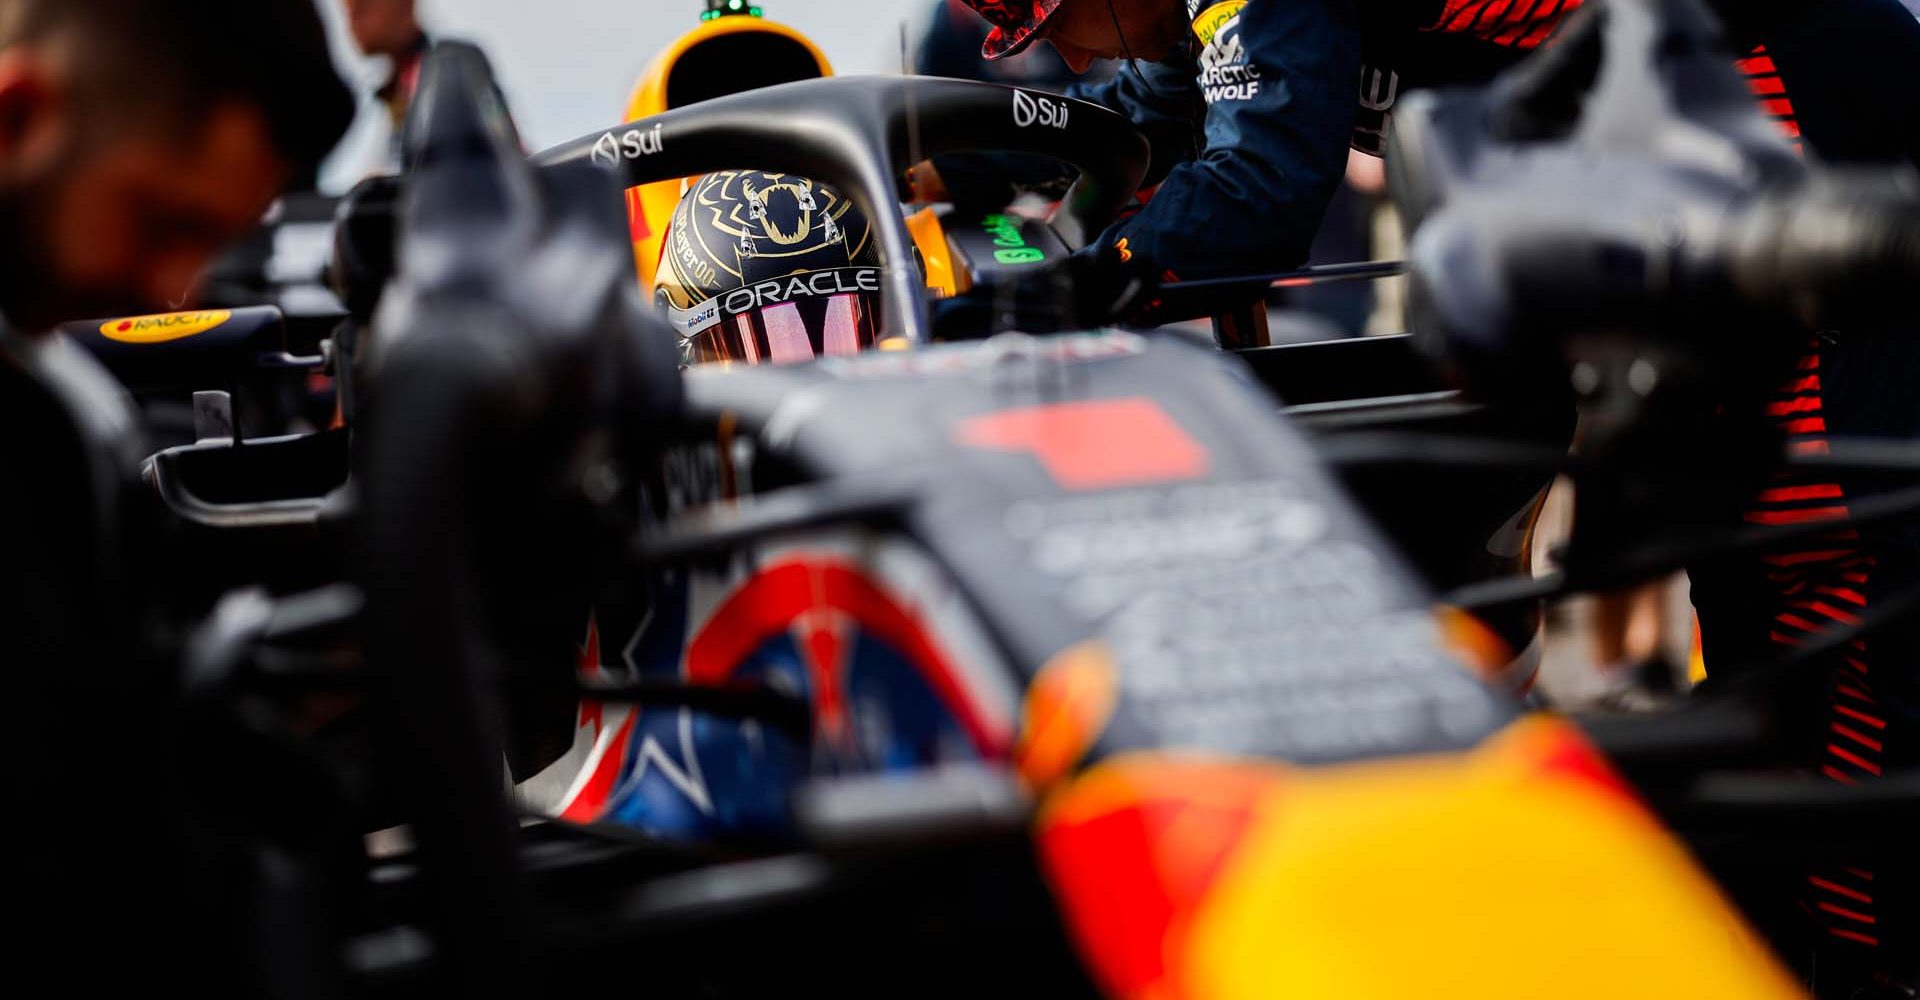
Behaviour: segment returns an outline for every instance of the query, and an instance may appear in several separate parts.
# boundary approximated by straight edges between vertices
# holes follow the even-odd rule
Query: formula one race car
[[[1237,358],[1179,335],[1108,330],[930,346],[913,239],[891,199],[909,114],[953,146],[1018,133],[1019,148],[1090,162],[1056,229],[1086,232],[1131,186],[1098,151],[1128,142],[1121,124],[1074,105],[1067,130],[1017,131],[1010,89],[937,81],[819,80],[704,102],[524,159],[477,51],[447,44],[432,56],[408,133],[409,169],[396,191],[363,192],[342,231],[345,297],[363,322],[325,355],[352,386],[336,437],[207,440],[148,460],[145,495],[119,491],[127,455],[91,368],[58,340],[5,369],[25,389],[0,398],[64,417],[71,436],[36,435],[38,453],[88,455],[49,504],[90,543],[49,582],[75,599],[46,606],[149,607],[114,576],[122,543],[222,537],[225,559],[170,557],[195,589],[236,588],[199,627],[155,687],[36,677],[38,705],[86,696],[97,714],[170,748],[128,792],[168,821],[142,851],[110,854],[85,830],[69,848],[115,878],[171,865],[214,920],[184,962],[203,980],[248,991],[357,996],[440,987],[502,997],[646,984],[673,993],[1021,991],[1116,996],[1797,996],[1797,988],[1662,818],[1704,850],[1731,826],[1765,827],[1780,847],[1810,813],[1889,818],[1914,802],[1911,775],[1848,791],[1723,771],[1768,763],[1765,685],[1665,717],[1580,725],[1536,712],[1464,663],[1486,635],[1434,609],[1434,587],[1339,474],[1427,469],[1538,479],[1559,471],[1645,505],[1638,533],[1617,503],[1577,534],[1564,579],[1487,581],[1452,596],[1459,605],[1509,606],[1658,569],[1687,556],[1646,520],[1669,515],[1689,527],[1718,468],[1677,468],[1643,433],[1668,408],[1623,355],[1679,380],[1713,370],[1721,344],[1684,341],[1648,318],[1681,297],[1784,313],[1916,274],[1916,191],[1850,185],[1779,158],[1731,105],[1675,105],[1612,83],[1652,63],[1726,75],[1710,22],[1686,0],[1614,0],[1562,44],[1603,69],[1550,61],[1519,85],[1408,106],[1401,190],[1420,191],[1422,331],[1488,398],[1532,412],[1577,362],[1599,371],[1584,400],[1600,432],[1577,464],[1524,438],[1489,439],[1480,405],[1292,347]],[[636,298],[619,192],[638,183],[741,167],[743,158],[833,184],[870,218],[881,257],[881,330],[904,347],[796,364],[680,369],[676,336]],[[1580,260],[1663,244],[1659,221],[1702,205],[1685,283],[1581,285]],[[1664,146],[1571,134],[1613,115],[1728,140],[1756,169],[1707,185]],[[1575,146],[1634,180],[1605,227],[1555,194]],[[1589,92],[1592,100],[1533,104],[1567,127],[1508,143],[1479,103]],[[1757,219],[1839,205],[1859,225],[1808,246]],[[1482,192],[1533,191],[1536,229],[1502,228]],[[74,654],[112,664],[116,637],[152,635],[103,615]],[[1791,528],[1688,542],[1763,548],[1793,537]],[[1912,470],[1906,446],[1838,457]],[[296,496],[287,467],[335,468]],[[1583,328],[1581,301],[1605,308],[1607,338]],[[129,535],[115,505],[166,522]],[[1873,516],[1910,516],[1915,498],[1896,492]],[[301,570],[249,558],[272,544]],[[69,899],[51,878],[27,898]]]

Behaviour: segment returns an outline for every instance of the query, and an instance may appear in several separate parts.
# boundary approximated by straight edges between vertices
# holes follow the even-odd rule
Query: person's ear
[[[58,154],[69,124],[66,120],[64,92],[46,60],[24,46],[15,46],[0,52],[0,181],[11,181],[21,176],[35,174]]]

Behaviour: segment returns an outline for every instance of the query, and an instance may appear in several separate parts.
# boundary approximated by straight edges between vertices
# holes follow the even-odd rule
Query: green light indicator
[[[764,16],[763,8],[751,0],[706,0],[706,9],[701,15],[701,22],[712,21],[731,16],[748,16],[759,18]]]

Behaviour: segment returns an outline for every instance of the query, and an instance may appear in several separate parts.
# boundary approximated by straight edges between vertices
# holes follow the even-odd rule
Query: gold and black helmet
[[[878,323],[882,271],[868,218],[833,189],[795,175],[732,170],[704,176],[691,186],[674,211],[656,278],[656,295],[681,339],[686,364],[720,360],[753,363],[800,361],[826,355],[850,354],[872,346]]]

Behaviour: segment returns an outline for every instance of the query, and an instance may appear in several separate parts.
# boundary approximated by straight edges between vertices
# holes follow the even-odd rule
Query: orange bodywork
[[[1107,726],[1118,699],[1118,677],[1112,658],[1104,643],[1090,639],[1054,655],[1030,683],[1023,707],[1023,722],[1013,758],[1021,776],[1031,789],[1049,788],[1079,765]]]
[[[794,28],[757,17],[731,16],[705,21],[661,52],[642,75],[628,101],[623,121],[635,121],[671,110],[668,90],[674,69],[687,54],[702,46],[728,44],[728,39],[748,35],[782,37],[804,48],[813,58],[820,77],[832,76],[832,68],[826,56],[812,41]],[[669,219],[684,190],[687,179],[658,182],[628,190],[627,205],[638,276],[643,292],[651,296]]]
[[[970,277],[963,268],[957,268],[942,222],[931,208],[924,208],[906,217],[907,228],[920,255],[927,286],[934,297],[950,297],[968,291],[972,285]]]

